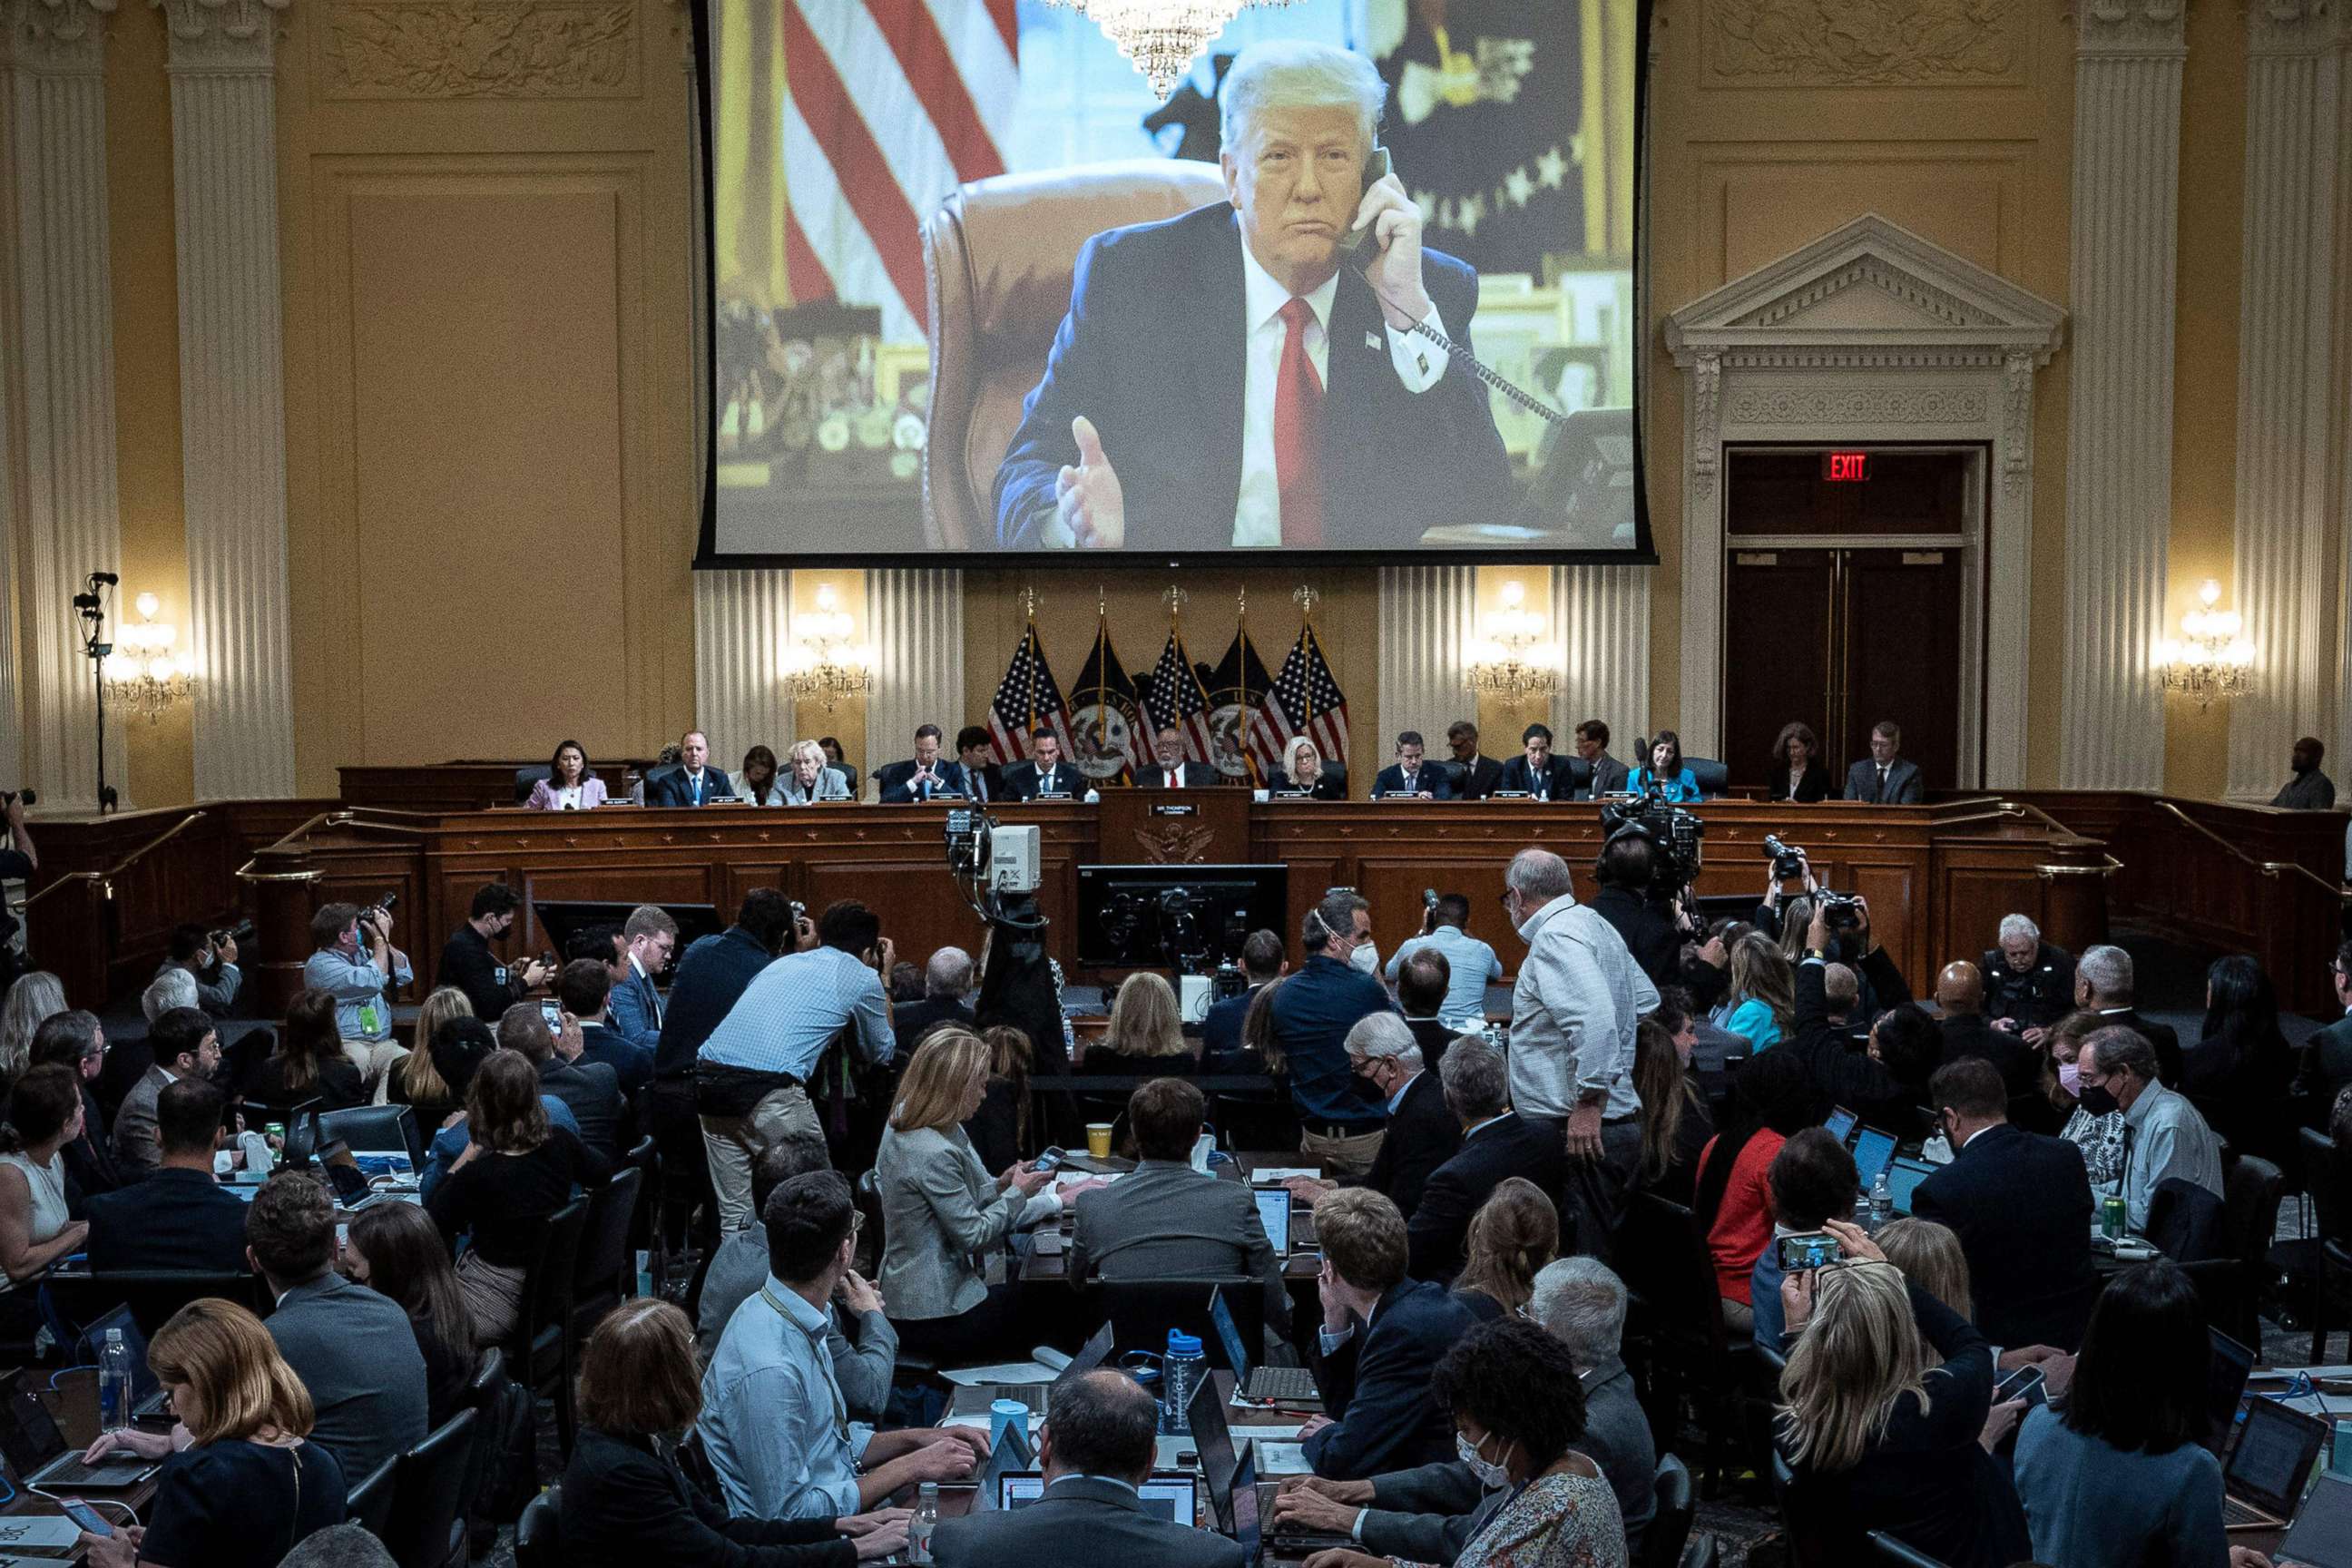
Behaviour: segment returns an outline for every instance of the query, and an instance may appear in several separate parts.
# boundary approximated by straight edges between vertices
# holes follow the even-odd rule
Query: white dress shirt
[[[1274,436],[1274,421],[1279,365],[1288,330],[1279,314],[1292,295],[1257,262],[1237,228],[1236,242],[1242,245],[1245,287],[1244,316],[1246,338],[1241,478],[1232,542],[1236,546],[1276,547],[1282,543],[1280,501]],[[1433,342],[1409,331],[1385,328],[1386,346],[1398,379],[1413,394],[1423,393],[1442,380],[1451,357]],[[1306,352],[1319,382],[1328,390],[1328,321],[1339,278],[1335,274],[1305,296],[1315,319],[1305,330]],[[1447,332],[1433,304],[1422,321],[1442,333]],[[1342,353],[1365,352],[1359,344],[1342,344]]]
[[[1507,1059],[1511,1105],[1521,1115],[1566,1119],[1587,1091],[1601,1095],[1603,1121],[1620,1121],[1640,1111],[1633,1071],[1637,1021],[1660,1003],[1655,987],[1633,963],[1622,937],[1604,918],[1564,894],[1529,916],[1524,930],[1530,945],[1516,983]]]

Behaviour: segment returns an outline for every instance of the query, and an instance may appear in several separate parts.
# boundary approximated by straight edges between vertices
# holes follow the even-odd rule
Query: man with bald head
[[[1972,962],[1962,960],[1948,963],[1937,974],[1934,997],[1941,1015],[1942,1060],[1945,1065],[1966,1059],[1985,1059],[1997,1069],[2010,1096],[2031,1096],[2035,1090],[2039,1069],[2035,1055],[2014,1036],[1993,1027],[1984,1016],[1985,986],[1982,971]]]
[[[1524,1117],[1565,1119],[1569,1173],[1562,1213],[1563,1250],[1607,1258],[1611,1238],[1623,1214],[1641,1154],[1640,1102],[1632,1068],[1638,1020],[1659,1005],[1659,994],[1610,921],[1575,900],[1569,867],[1557,854],[1531,847],[1514,857],[1506,872],[1505,910],[1529,951],[1516,983],[1510,1034],[1510,1103]]]

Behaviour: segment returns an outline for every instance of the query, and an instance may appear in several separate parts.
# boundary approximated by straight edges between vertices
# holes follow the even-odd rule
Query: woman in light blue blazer
[[[1643,793],[1654,784],[1664,799],[1677,803],[1696,803],[1703,797],[1694,772],[1684,764],[1678,736],[1673,731],[1660,731],[1651,743],[1649,766],[1633,770],[1627,787],[1634,793]]]

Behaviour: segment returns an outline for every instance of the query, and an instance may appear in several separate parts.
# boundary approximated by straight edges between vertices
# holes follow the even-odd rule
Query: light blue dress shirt
[[[1402,943],[1387,961],[1383,973],[1392,983],[1397,979],[1404,957],[1423,947],[1434,948],[1446,958],[1450,966],[1448,990],[1439,1017],[1449,1023],[1473,1019],[1484,1024],[1486,987],[1490,982],[1501,980],[1504,972],[1494,948],[1454,926],[1441,925],[1431,934],[1413,937]]]
[[[303,972],[305,986],[324,991],[334,996],[337,1028],[342,1038],[374,1042],[391,1037],[392,1007],[385,995],[388,984],[409,985],[415,978],[406,955],[395,948],[390,950],[392,967],[390,978],[369,961],[352,959],[334,949],[315,950],[305,962]],[[362,1016],[373,1007],[373,1027]]]
[[[790,1076],[806,1085],[827,1043],[845,1026],[855,1025],[855,1054],[871,1064],[888,1061],[895,1045],[882,980],[870,966],[840,949],[821,946],[780,956],[761,972],[698,1050],[699,1058],[718,1065]]]
[[[870,1426],[852,1421],[827,1349],[827,1315],[771,1274],[762,1289],[743,1301],[730,1321],[703,1380],[703,1407],[698,1426],[730,1516],[772,1520],[841,1517],[859,1512],[857,1462],[874,1436]]]

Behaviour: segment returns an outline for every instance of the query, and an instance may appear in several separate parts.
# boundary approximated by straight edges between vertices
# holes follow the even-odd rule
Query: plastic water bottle
[[[1189,1402],[1206,1373],[1202,1340],[1176,1330],[1170,1331],[1163,1363],[1162,1388],[1163,1397],[1161,1432],[1168,1435],[1189,1435]]]
[[[1893,1205],[1891,1192],[1885,1171],[1882,1168],[1874,1179],[1870,1194],[1871,1230],[1874,1234],[1891,1220],[1893,1214]]]
[[[913,1563],[930,1563],[934,1561],[932,1552],[932,1538],[940,1516],[938,1482],[926,1480],[920,1483],[917,1503],[909,1522],[908,1551],[908,1561]]]
[[[129,1427],[132,1422],[131,1388],[131,1355],[119,1328],[110,1328],[99,1357],[99,1406],[100,1429],[111,1431]]]

